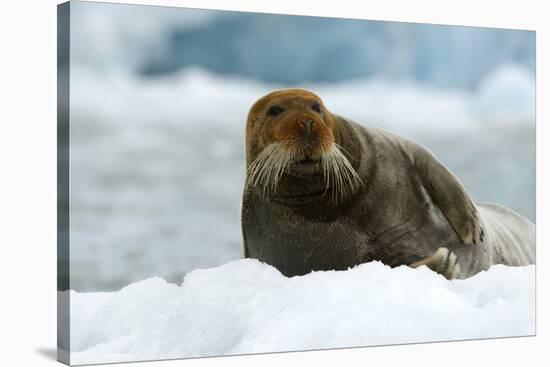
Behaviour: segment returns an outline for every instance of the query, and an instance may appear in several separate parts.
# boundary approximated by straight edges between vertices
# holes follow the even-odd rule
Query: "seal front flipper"
[[[475,204],[470,198],[457,178],[434,157],[431,153],[421,146],[408,142],[412,145],[406,151],[410,153],[410,158],[423,186],[435,205],[436,204],[449,222],[464,244],[477,244],[483,241],[484,236],[484,232],[481,226],[478,209]]]
[[[430,256],[414,263],[409,265],[410,267],[415,268],[425,265],[432,270],[442,275],[450,280],[455,279],[459,276],[460,272],[460,267],[458,263],[458,260],[455,254],[445,247],[440,247]]]

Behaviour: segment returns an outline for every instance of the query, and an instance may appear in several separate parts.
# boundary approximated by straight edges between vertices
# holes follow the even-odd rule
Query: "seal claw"
[[[431,255],[408,266],[415,268],[426,265],[430,269],[442,275],[446,278],[450,280],[455,279],[459,276],[461,271],[458,262],[458,257],[451,251],[446,247],[440,247]]]

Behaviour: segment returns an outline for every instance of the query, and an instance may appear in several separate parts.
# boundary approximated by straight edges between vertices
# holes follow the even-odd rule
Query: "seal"
[[[246,128],[246,175],[241,214],[244,257],[254,258],[274,266],[286,276],[302,275],[316,270],[344,270],[365,262],[379,261],[392,267],[406,265],[413,267],[426,266],[449,279],[469,277],[496,264],[519,266],[535,263],[535,225],[510,209],[489,203],[474,203],[457,178],[420,144],[383,130],[362,126],[350,120],[331,113],[316,94],[302,89],[287,89],[272,92],[256,101],[249,111]]]

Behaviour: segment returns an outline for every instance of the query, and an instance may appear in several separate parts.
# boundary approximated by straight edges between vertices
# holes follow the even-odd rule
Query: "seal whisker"
[[[263,182],[263,188],[264,194],[266,197],[271,185],[271,190],[275,190],[276,186],[276,177],[277,171],[281,160],[281,156],[279,153],[280,145],[276,144],[274,150],[267,160],[265,164],[266,169],[265,170],[266,174],[265,179]]]
[[[305,156],[300,139],[294,138],[289,138],[282,141],[275,142],[264,148],[252,162],[247,170],[247,185],[260,187],[263,195],[267,197],[270,192],[276,192],[279,183],[285,172],[292,163],[296,162]],[[325,193],[331,191],[332,202],[336,203],[354,190],[363,183],[344,153],[345,149],[333,141],[323,140],[321,144],[324,151],[320,156],[321,169],[324,179]]]
[[[256,186],[261,186],[263,195],[267,196],[270,191],[276,192],[278,184],[285,171],[294,160],[296,155],[296,150],[291,142],[279,142],[271,144],[262,151],[253,161],[247,170],[247,184],[249,187]]]
[[[332,199],[335,203],[351,191],[355,190],[362,182],[358,175],[347,158],[342,152],[340,146],[334,143],[321,157],[325,182],[325,192],[332,188]]]
[[[277,147],[271,144],[270,146],[263,150],[256,158],[251,164],[248,170],[247,169],[248,183],[252,186],[257,185],[262,179],[262,177],[265,173],[265,165],[271,154]]]
[[[276,156],[277,154],[277,161],[274,165],[274,170],[275,170],[273,179],[271,182],[272,191],[276,191],[277,186],[279,181],[288,165],[288,164],[291,159],[292,153],[285,154],[280,150],[278,150]]]
[[[334,143],[334,144],[337,148],[338,149],[342,152],[347,153],[347,155],[351,158],[355,160],[355,159],[349,151],[348,151],[340,145],[335,142]],[[347,160],[347,157],[346,158]]]
[[[355,187],[356,187],[363,184],[362,180],[361,179],[349,161],[346,157],[341,151],[339,146],[336,146],[335,153],[342,165],[346,175],[349,179],[350,184],[352,184],[354,188]]]
[[[251,186],[256,186],[265,179],[267,163],[272,155],[272,153],[277,147],[273,144],[264,149],[256,158],[251,164],[247,171],[248,175],[248,184]]]

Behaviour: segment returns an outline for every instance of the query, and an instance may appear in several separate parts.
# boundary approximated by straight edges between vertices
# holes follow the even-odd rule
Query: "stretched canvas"
[[[58,5],[58,360],[73,365],[312,350],[535,335],[535,31],[194,9],[77,1]]]

